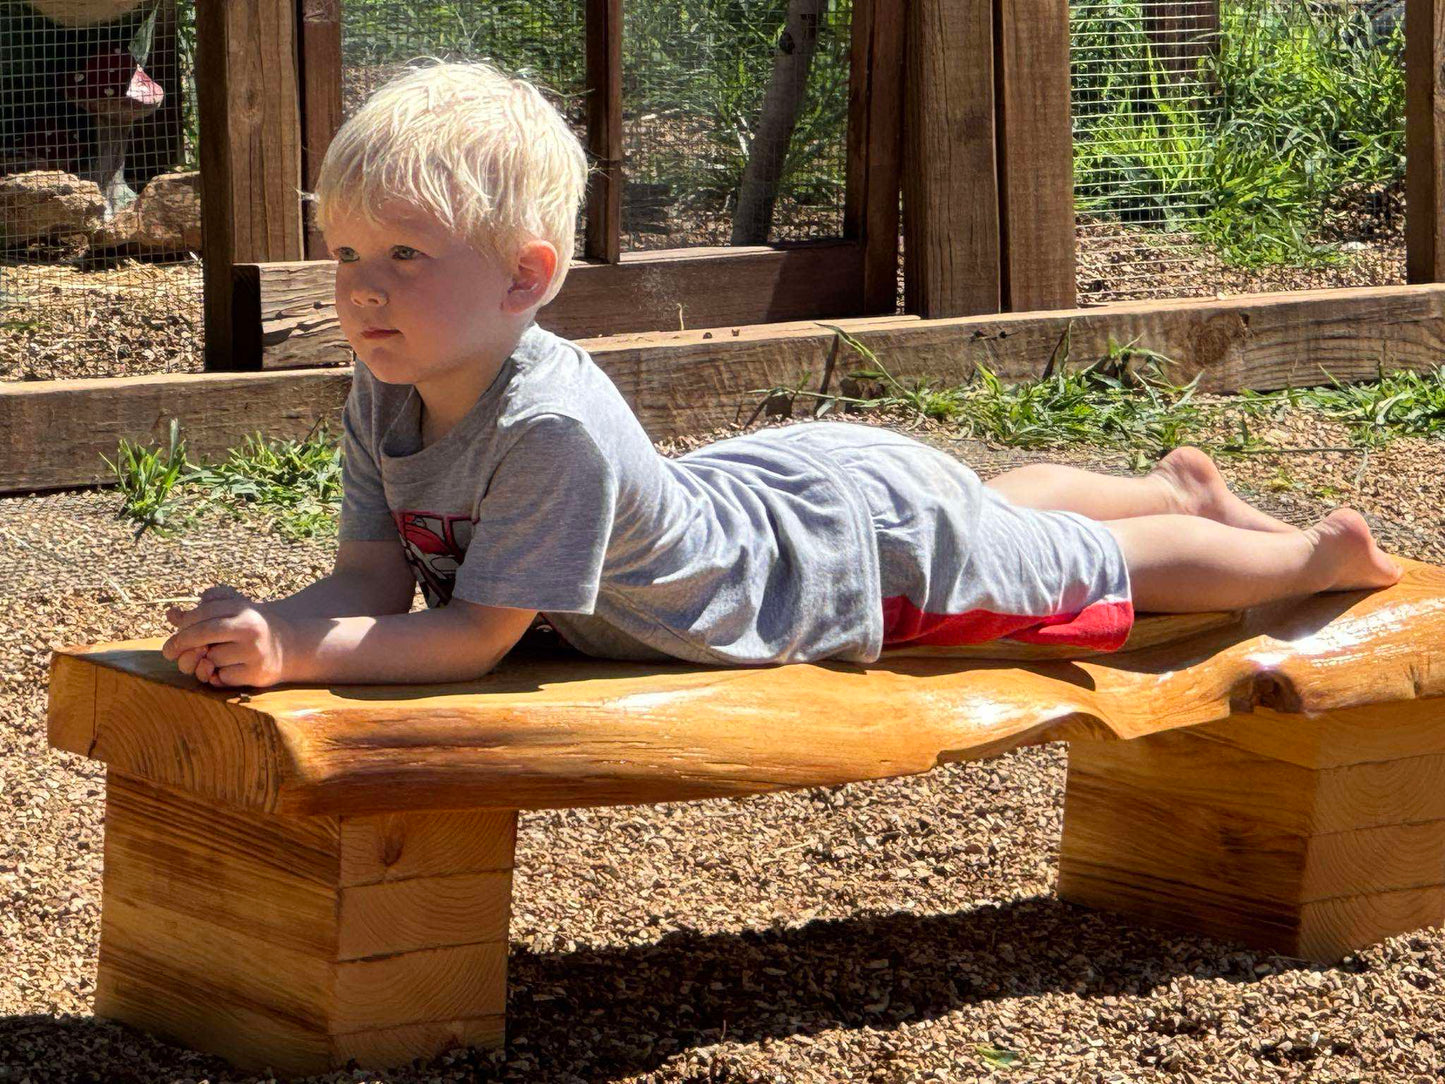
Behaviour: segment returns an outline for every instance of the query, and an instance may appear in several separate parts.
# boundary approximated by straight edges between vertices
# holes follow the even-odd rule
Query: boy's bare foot
[[[1397,582],[1401,575],[1401,568],[1378,548],[1363,517],[1353,509],[1340,508],[1303,532],[1314,542],[1316,559],[1320,562],[1322,590],[1348,590],[1385,587]]]
[[[1280,533],[1296,533],[1297,528],[1253,507],[1231,492],[1226,482],[1209,456],[1197,447],[1179,447],[1167,454],[1150,473],[1149,477],[1158,479],[1167,486],[1178,503],[1179,513],[1202,516],[1233,527]]]

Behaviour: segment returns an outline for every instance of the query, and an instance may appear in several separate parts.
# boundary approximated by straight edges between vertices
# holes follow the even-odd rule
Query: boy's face
[[[334,223],[325,240],[336,259],[335,305],[341,327],[350,344],[375,377],[387,383],[416,384],[422,390],[463,389],[478,379],[483,389],[512,348],[531,314],[525,303],[529,292],[498,259],[479,253],[430,214],[404,202],[385,205],[377,225],[357,216]]]

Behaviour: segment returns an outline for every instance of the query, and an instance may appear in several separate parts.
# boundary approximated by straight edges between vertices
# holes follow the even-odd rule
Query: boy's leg
[[[1362,517],[1351,509],[1340,509],[1308,529],[1288,533],[1253,531],[1191,516],[1171,515],[1141,516],[1104,523],[1120,544],[1130,576],[1133,606],[1139,612],[1191,612],[1238,609],[1321,591],[1383,587],[1395,582],[1401,573],[1397,566],[1377,548]]]
[[[1295,534],[1298,529],[1254,508],[1233,494],[1208,455],[1197,448],[1179,448],[1172,451],[1145,477],[1128,477],[1099,474],[1060,464],[1035,464],[1011,470],[984,483],[1017,506],[1075,512],[1097,520],[1119,520],[1148,515],[1177,514],[1201,516],[1233,527]]]

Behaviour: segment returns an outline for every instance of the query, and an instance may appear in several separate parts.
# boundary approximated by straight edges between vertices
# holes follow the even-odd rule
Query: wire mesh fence
[[[1404,84],[1403,1],[1397,0],[1080,0],[1071,6],[1071,71],[1079,297],[1084,302],[1403,282]]]
[[[851,0],[655,0],[626,6],[623,35],[625,183],[622,202],[624,251],[820,239],[841,236],[846,169],[845,159],[850,59]]]
[[[171,0],[8,0],[0,5],[0,376],[14,378],[104,374],[139,367],[194,368],[200,364],[200,223],[195,156],[193,96],[183,84],[194,9]]]
[[[1403,0],[1074,0],[1070,15],[1079,295],[1083,302],[1403,281],[1404,73]],[[201,364],[201,290],[193,0],[0,0],[0,380],[192,369]],[[624,251],[834,237],[842,233],[852,0],[625,0],[623,24]],[[585,0],[344,0],[342,97],[347,116],[379,84],[415,57],[488,58],[547,87],[581,136],[585,109]]]

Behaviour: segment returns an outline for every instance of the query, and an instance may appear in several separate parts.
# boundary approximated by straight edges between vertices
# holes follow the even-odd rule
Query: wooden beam
[[[256,431],[277,436],[302,438],[319,419],[329,422],[335,432],[350,382],[349,368],[290,373],[284,382],[266,373],[188,374],[15,383],[0,385],[0,432],[7,434],[0,448],[0,492],[12,493],[115,481],[100,456],[114,458],[119,440],[164,443],[171,417],[179,419],[191,458],[218,457]]]
[[[302,157],[302,168],[305,190],[314,191],[327,148],[343,120],[340,0],[299,0]],[[306,212],[304,256],[310,259],[325,259],[330,255],[320,231]]]
[[[1430,284],[1248,296],[1220,301],[1131,302],[1078,310],[978,316],[931,321],[902,316],[834,320],[875,352],[898,378],[958,383],[971,377],[981,362],[1008,381],[1037,377],[1067,333],[1074,365],[1104,357],[1112,344],[1130,343],[1176,359],[1170,375],[1181,382],[1201,373],[1200,389],[1212,392],[1259,390],[1373,378],[1379,368],[1430,371],[1445,352],[1445,285]],[[299,436],[320,416],[335,421],[350,384],[348,367],[243,374],[201,374],[0,384],[0,493],[84,485],[110,480],[99,455],[114,456],[117,439],[161,440],[171,417],[179,417],[196,454],[218,454],[258,428],[272,435]],[[760,399],[759,388],[817,386],[835,346],[835,334],[815,321],[579,339],[618,386],[653,439],[700,433],[745,419]],[[843,373],[863,366],[861,359],[842,354]]]
[[[584,252],[587,258],[617,264],[621,251],[621,204],[623,183],[622,69],[622,38],[623,0],[586,0],[586,36],[587,130],[589,155],[595,170],[589,178]]]
[[[1445,217],[1440,204],[1445,197],[1445,76],[1445,0],[1406,0],[1406,67],[1407,89],[1406,118],[1407,163],[1406,200],[1407,282],[1414,283],[1445,281]]]
[[[205,238],[204,284],[205,356],[207,369],[224,370],[260,367],[259,343],[245,329],[233,326],[232,265],[239,263],[299,259],[304,252],[299,197],[302,170],[295,0],[202,0],[197,5],[197,68],[205,77],[197,81],[203,230]]]
[[[713,327],[860,314],[863,306],[859,290],[863,249],[858,243],[832,241],[786,246],[670,250],[665,252],[624,254],[616,265],[575,261],[558,298],[539,313],[539,322],[567,338],[582,338],[685,327]],[[257,336],[263,352],[263,369],[347,363],[351,354],[334,312],[334,264],[328,261],[238,267],[235,293],[258,323]]]
[[[906,105],[904,145],[905,308],[928,319],[998,312],[1001,304],[999,199],[996,173],[993,33],[991,5],[973,0],[908,0]]]
[[[1076,304],[1075,253],[1069,63],[1069,14],[1067,0],[995,0],[996,119],[1000,212],[1001,306],[1006,312],[1069,308]]]
[[[864,244],[863,277],[863,306],[866,313],[888,313],[897,310],[898,268],[899,200],[902,174],[904,78],[903,73],[905,21],[896,7],[873,0],[855,0],[852,13],[850,89],[844,229],[844,237]]]

